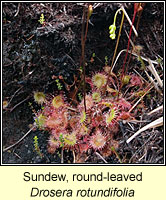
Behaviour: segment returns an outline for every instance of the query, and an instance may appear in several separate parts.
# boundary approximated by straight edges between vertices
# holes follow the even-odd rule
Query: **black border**
[[[1,136],[0,140],[1,144],[1,159],[0,166],[23,166],[23,167],[28,166],[34,166],[32,167],[41,166],[82,166],[86,166],[84,167],[91,166],[98,166],[96,167],[105,166],[118,166],[116,167],[123,166],[132,166],[130,167],[139,166],[166,166],[166,159],[165,157],[166,153],[165,144],[166,140],[165,131],[165,92],[165,47],[164,50],[164,54],[163,59],[164,65],[163,69],[164,75],[163,81],[164,87],[163,86],[164,93],[163,91],[164,97],[163,102],[164,100],[163,109],[164,128],[164,147],[165,151],[164,158],[164,163],[162,164],[92,164],[86,164],[82,163],[78,164],[72,163],[74,164],[3,164],[2,161],[3,148],[2,145],[2,125],[3,127],[2,120],[2,79],[2,69],[1,72]],[[18,2],[27,3],[68,3],[81,3],[92,2],[90,1],[1,1],[1,70],[2,68],[2,51],[2,27],[2,4],[5,3],[20,3]],[[164,3],[164,44],[164,48],[165,46],[165,1],[141,1],[144,2],[155,3],[159,2],[160,3]],[[141,2],[139,1],[102,1],[102,3],[109,3],[113,2],[124,3],[130,2],[131,3],[137,2]],[[101,3],[101,1],[91,1],[94,3]]]

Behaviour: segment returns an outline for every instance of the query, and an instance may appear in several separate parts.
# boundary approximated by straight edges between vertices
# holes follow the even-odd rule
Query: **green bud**
[[[123,85],[124,85],[128,84],[131,78],[131,76],[127,75],[123,77],[122,81]]]
[[[115,33],[116,28],[117,27],[113,24],[109,26],[109,31],[110,29],[109,33],[111,34]]]
[[[110,37],[112,40],[116,38],[116,34],[114,33],[115,34],[111,34]]]
[[[93,12],[93,8],[91,4],[90,6],[89,4],[88,13],[90,19],[90,15],[91,16]]]

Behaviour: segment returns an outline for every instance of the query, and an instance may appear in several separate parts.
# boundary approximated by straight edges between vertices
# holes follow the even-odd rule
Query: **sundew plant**
[[[105,159],[114,153],[121,163],[121,160],[116,151],[119,147],[119,143],[117,137],[120,131],[120,124],[128,122],[137,122],[137,117],[141,115],[145,108],[143,97],[148,94],[153,87],[151,82],[145,80],[139,73],[124,71],[124,66],[126,62],[127,53],[130,53],[128,44],[126,55],[123,66],[117,73],[118,74],[113,73],[113,61],[110,67],[108,64],[108,59],[102,71],[95,72],[89,77],[85,76],[85,60],[84,56],[85,44],[88,28],[88,22],[92,12],[89,11],[87,15],[87,23],[85,37],[82,37],[82,57],[83,71],[81,75],[81,82],[83,86],[83,91],[77,91],[78,100],[75,103],[66,97],[62,90],[63,88],[58,78],[56,81],[58,87],[58,91],[56,95],[50,94],[46,95],[41,92],[34,93],[34,99],[41,107],[40,111],[35,112],[34,123],[36,127],[40,130],[47,132],[49,136],[47,148],[49,153],[54,154],[57,152],[69,151],[73,153],[73,162],[77,162],[81,156],[89,153],[89,151],[98,155],[105,161]],[[116,39],[116,23],[117,14],[121,11],[126,14],[124,9],[119,9],[115,14],[114,20],[113,24],[109,27],[109,33],[112,40]],[[134,18],[130,25],[131,25],[129,40],[131,36],[131,32],[136,13],[138,12],[138,5],[135,5],[134,9]],[[140,55],[134,55],[141,60],[141,65],[145,65],[144,61],[148,62],[150,61],[146,59],[143,60]],[[123,23],[123,17],[120,29],[120,33]],[[115,58],[117,47],[115,49],[114,58]],[[85,86],[89,86],[87,90]],[[118,37],[118,43],[120,37]],[[158,75],[158,80],[160,80]]]
[[[99,152],[102,156],[106,157],[112,154],[112,147],[118,148],[118,143],[113,137],[118,133],[119,129],[119,122],[125,120],[134,120],[134,114],[130,112],[132,105],[131,101],[127,101],[119,91],[114,88],[115,80],[111,76],[107,87],[106,95],[104,92],[104,88],[106,84],[108,74],[105,71],[94,74],[92,78],[86,78],[86,83],[90,86],[90,90],[86,95],[86,113],[84,107],[84,100],[80,101],[77,106],[73,106],[72,104],[68,102],[64,95],[60,94],[52,97],[43,95],[34,95],[36,96],[45,97],[42,104],[42,109],[38,111],[35,115],[35,123],[36,127],[49,133],[48,148],[48,152],[54,154],[56,150],[61,148],[70,150],[77,154],[81,154],[85,153],[90,149],[95,152]],[[132,87],[136,85],[140,88],[142,83],[139,77],[135,75],[130,75],[130,80],[127,87]],[[39,98],[39,104],[41,101]]]

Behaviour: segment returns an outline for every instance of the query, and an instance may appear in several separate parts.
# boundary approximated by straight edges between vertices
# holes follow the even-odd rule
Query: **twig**
[[[135,46],[132,40],[130,38],[130,43],[131,43],[133,50],[135,47]],[[126,30],[125,31],[125,32],[129,40],[129,36]]]
[[[12,148],[18,144],[31,132],[35,126],[34,124],[26,134],[24,134],[24,136],[22,138],[12,145],[4,149],[3,148],[3,152],[4,152]]]
[[[28,41],[34,37],[34,34],[32,35],[28,38],[26,40]]]
[[[101,3],[94,3],[93,8],[94,9],[103,4]]]
[[[134,131],[134,127],[128,122],[127,122],[131,129]]]
[[[156,112],[161,111],[159,110],[163,110],[163,106],[164,105],[160,106],[157,108],[148,113],[147,115],[151,115],[155,113]]]
[[[10,113],[11,112],[18,106],[30,98],[30,96],[28,96],[28,97],[17,104],[12,108],[10,109]]]
[[[20,159],[22,159],[18,154],[14,152],[15,156],[19,158]]]
[[[148,129],[155,128],[163,125],[163,117],[160,117],[160,118],[150,123],[143,127],[139,130],[125,142],[129,143],[137,136],[142,132]]]
[[[18,3],[18,6],[16,14],[14,16],[15,18],[18,14],[20,9],[20,3]]]
[[[138,159],[139,163],[147,154],[147,150],[142,157]]]
[[[143,80],[147,83],[149,82],[144,78],[143,78],[141,74],[134,69],[133,69],[141,78]]]
[[[144,70],[151,83],[152,83],[159,94],[162,95],[162,93],[154,79],[150,76],[149,75],[147,71],[145,70]]]
[[[137,38],[138,34],[134,26],[133,25],[133,24],[128,15],[126,11],[123,6],[121,8],[123,11],[128,21],[134,32]]]
[[[16,94],[17,93],[24,87],[22,85],[20,88],[16,90],[9,101],[7,107],[9,105]]]
[[[154,86],[153,86],[147,90],[144,95],[143,94],[140,98],[132,107],[128,112],[130,113],[137,105],[143,98]]]
[[[129,161],[130,164],[132,160],[136,154],[140,152],[140,151],[150,140],[154,135],[154,132],[141,147],[133,154]]]
[[[79,111],[73,108],[67,106],[66,108],[69,110],[76,112],[80,112]]]
[[[137,124],[135,123],[146,123],[150,121],[148,120],[132,120],[126,121],[128,120],[123,120],[123,122],[128,122],[129,125],[129,121],[131,123]],[[134,130],[133,126],[132,129]],[[131,127],[131,124],[130,125]]]
[[[76,163],[76,158],[74,150],[72,151],[73,153],[73,163]]]
[[[97,152],[94,153],[98,156],[98,157],[104,161],[104,163],[109,163]]]
[[[163,87],[163,83],[161,79],[160,78],[160,77],[157,72],[156,69],[155,69],[153,64],[150,59],[148,59],[149,65],[148,69],[149,69],[154,76],[161,88]]]
[[[112,72],[114,68],[117,62],[117,61],[122,53],[127,51],[128,50],[124,49],[122,50],[121,50],[116,58],[116,59],[111,70]],[[139,57],[139,55],[137,55],[137,54],[130,51],[128,52],[137,57]],[[147,62],[149,62],[147,61],[149,60],[144,57],[140,56],[142,59],[143,60]],[[158,62],[152,60],[150,61],[154,64],[158,64]]]

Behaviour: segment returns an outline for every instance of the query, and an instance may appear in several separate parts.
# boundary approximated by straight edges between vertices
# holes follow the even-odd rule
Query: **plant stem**
[[[83,70],[83,92],[84,96],[83,94],[84,98],[84,103],[85,113],[86,111],[86,102],[85,97],[86,93],[85,89],[86,91],[85,80],[85,54],[84,56],[85,52],[85,43],[84,32],[84,28],[85,14],[85,7],[83,11],[83,16],[82,29],[81,38],[82,52],[80,64],[80,68],[82,64]]]
[[[136,27],[137,32],[138,31],[138,27],[140,22],[140,20],[142,13],[143,10],[142,9],[139,13],[137,22]],[[129,64],[131,59],[131,55],[133,54],[130,54],[129,58],[126,69],[128,69]],[[135,34],[133,41],[133,45],[135,43],[136,35]],[[133,52],[134,48],[133,46],[131,53]]]
[[[124,20],[124,12],[123,12],[120,26],[118,37],[116,44],[116,47],[115,48],[113,57],[110,69],[108,75],[106,84],[104,90],[104,94],[105,92],[106,91],[109,80],[109,78],[112,72],[112,68],[115,58],[117,51],[117,49],[118,47],[121,34],[121,32]]]
[[[125,75],[126,72],[127,74],[127,68],[125,73],[125,66],[128,54],[130,44],[130,40],[132,31],[133,23],[134,25],[135,17],[137,12],[138,11],[134,10],[134,13],[132,21],[132,25],[130,29],[128,43],[127,50],[123,64],[122,69],[121,79],[121,83],[120,90],[122,86],[122,80]]]
[[[80,67],[82,63],[83,71],[83,87],[84,99],[84,103],[85,113],[86,111],[86,97],[85,99],[86,93],[86,88],[85,75],[86,77],[85,72],[85,44],[87,36],[88,28],[89,20],[90,16],[88,12],[87,17],[86,23],[85,36],[84,33],[84,22],[86,17],[85,14],[86,14],[85,11],[85,7],[83,11],[83,16],[82,29],[81,40],[82,50],[82,54],[80,63]],[[89,9],[89,7],[87,8]],[[89,12],[89,10],[87,11]]]

